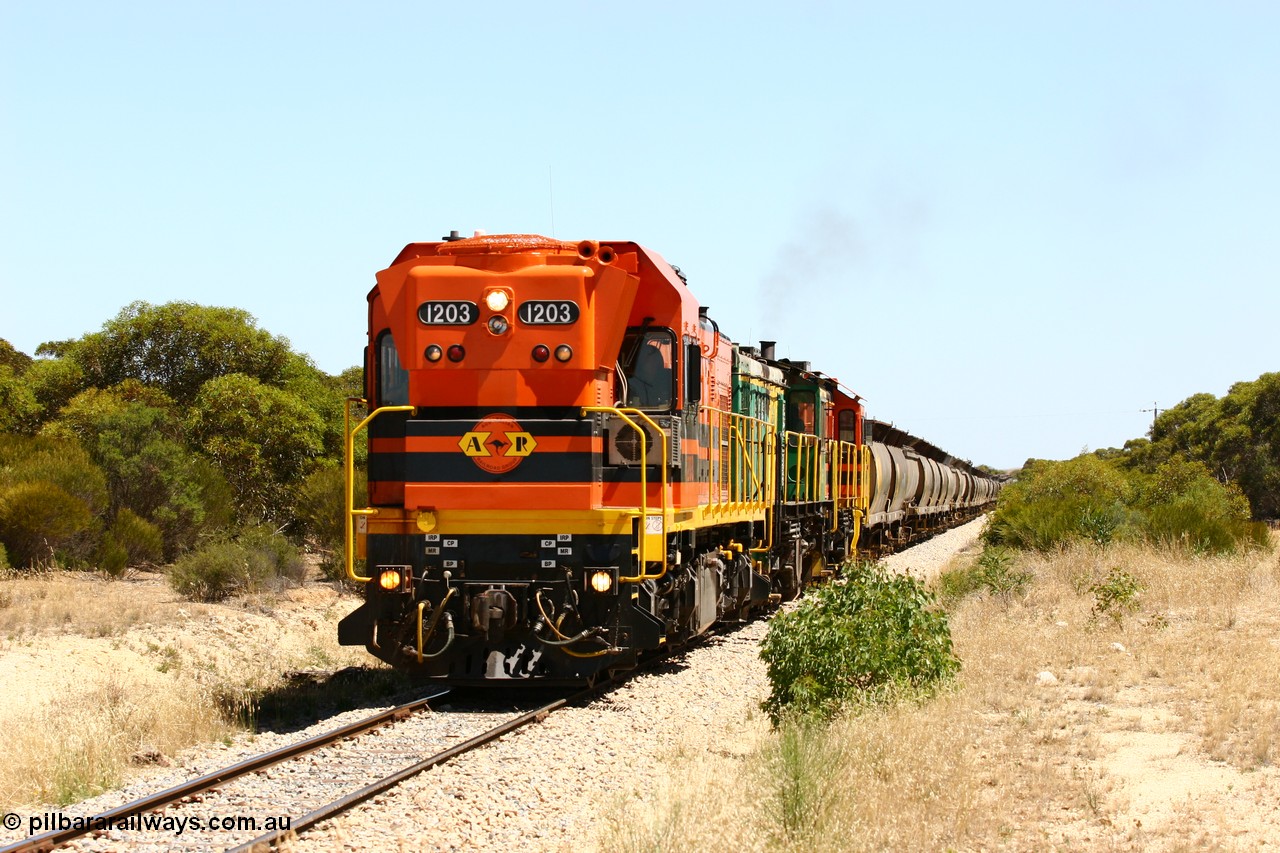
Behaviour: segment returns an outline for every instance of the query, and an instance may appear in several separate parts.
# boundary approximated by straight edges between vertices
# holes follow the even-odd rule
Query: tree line
[[[115,574],[130,566],[173,562],[210,543],[268,553],[296,569],[279,541],[309,538],[331,557],[340,536],[344,399],[362,395],[362,369],[356,366],[332,377],[282,338],[268,333],[244,310],[176,302],[158,305],[135,301],[98,330],[77,339],[42,343],[32,357],[0,338],[0,566],[97,568]],[[245,586],[252,578],[239,577],[229,587]]]
[[[1160,414],[1154,422],[1148,437],[1129,440],[1121,451],[1099,451],[1102,455],[1120,459],[1130,468],[1151,472],[1170,461],[1178,459],[1200,463],[1220,482],[1237,486],[1248,502],[1254,520],[1280,519],[1280,373],[1265,373],[1256,380],[1235,383],[1222,399],[1207,393],[1196,394]]]
[[[1106,448],[1060,462],[1030,459],[1003,493],[985,535],[990,544],[1049,550],[1076,538],[1104,544],[1115,539],[1135,539],[1186,546],[1195,551],[1216,553],[1269,545],[1265,522],[1280,517],[1280,373],[1265,373],[1256,380],[1235,383],[1222,399],[1206,393],[1194,395],[1158,415],[1147,437],[1128,440],[1122,448]]]

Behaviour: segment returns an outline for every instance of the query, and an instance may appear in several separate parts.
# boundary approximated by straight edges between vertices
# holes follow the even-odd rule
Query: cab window
[[[838,415],[838,432],[840,441],[852,443],[856,441],[856,412],[851,409],[842,409]]]
[[[408,374],[401,365],[391,331],[383,331],[377,339],[377,406],[400,405],[407,405],[409,401]]]
[[[624,339],[619,359],[626,388],[619,388],[619,399],[625,398],[625,405],[642,409],[670,409],[674,398],[674,337],[670,331],[659,329],[630,330]]]
[[[787,414],[787,430],[792,432],[810,434],[816,434],[816,405],[814,391],[793,391],[789,394]]]

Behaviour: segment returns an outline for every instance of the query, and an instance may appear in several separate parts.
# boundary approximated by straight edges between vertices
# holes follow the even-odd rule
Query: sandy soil
[[[285,669],[320,668],[369,662],[367,656],[336,647],[336,622],[359,602],[324,583],[222,604],[194,604],[180,599],[157,573],[137,573],[129,580],[106,582],[91,575],[68,575],[61,578],[1,581],[11,601],[4,610],[19,611],[30,601],[57,595],[67,614],[52,616],[56,624],[35,624],[15,614],[0,644],[0,711],[6,718],[16,711],[44,703],[77,685],[107,679],[139,685],[142,689],[174,680],[169,673],[183,673],[193,678],[239,673],[245,685],[270,676],[276,665]],[[133,623],[111,613],[122,614],[127,607],[144,615]],[[90,617],[82,621],[76,614],[91,609]]]

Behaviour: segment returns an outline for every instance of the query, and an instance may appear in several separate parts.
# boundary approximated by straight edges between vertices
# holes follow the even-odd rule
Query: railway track
[[[342,794],[327,803],[288,810],[288,828],[270,831],[235,846],[246,835],[242,830],[236,838],[219,829],[217,836],[184,837],[163,831],[103,830],[103,826],[127,826],[131,818],[162,813],[172,817],[175,810],[210,808],[210,796],[227,795],[239,781],[278,766],[287,771],[295,765],[304,765],[292,774],[309,787],[324,789],[324,778],[318,779],[314,759],[306,765],[304,759],[329,748],[343,751],[335,760],[335,764],[372,763],[367,754],[394,753],[392,763],[403,762],[405,755],[420,754],[421,735],[408,735],[408,744],[359,743],[389,740],[379,736],[387,727],[405,722],[450,694],[446,689],[276,750],[253,757],[82,820],[72,827],[46,832],[0,848],[0,853],[25,853],[52,850],[91,835],[96,837],[81,842],[86,849],[98,849],[101,835],[108,847],[155,844],[159,850],[186,847],[267,850],[285,836],[302,832],[408,779],[546,716],[560,707],[582,700],[604,689],[604,685],[556,699],[526,712],[501,712],[502,720],[457,743],[410,764],[379,775],[374,781],[361,785],[347,781]],[[240,811],[262,811],[260,802]],[[496,715],[491,712],[480,712],[485,718]],[[242,802],[251,802],[253,792]],[[230,811],[229,807],[220,807],[224,814]]]
[[[319,808],[294,821],[288,830],[271,831],[231,850],[228,853],[247,853],[271,849],[284,837],[299,834],[417,775],[528,724],[540,721],[556,709],[594,694],[601,688],[591,688],[573,696],[558,699],[475,736],[462,743],[439,752],[384,777],[359,790]]]

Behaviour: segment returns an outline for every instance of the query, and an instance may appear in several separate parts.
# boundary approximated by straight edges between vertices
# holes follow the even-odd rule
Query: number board
[[[536,300],[523,302],[519,307],[518,316],[521,322],[528,325],[569,325],[578,321],[580,315],[579,307],[574,301],[554,300]]]
[[[418,315],[420,322],[426,325],[471,325],[477,321],[479,314],[476,304],[468,301],[428,301],[421,304],[418,310]]]

